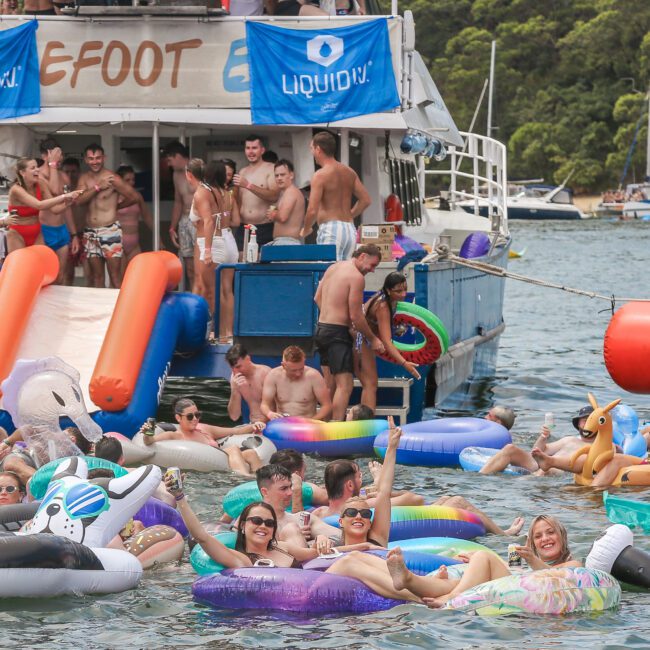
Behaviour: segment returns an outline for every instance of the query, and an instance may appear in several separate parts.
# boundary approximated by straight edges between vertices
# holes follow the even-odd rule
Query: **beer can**
[[[155,431],[156,425],[156,419],[154,418],[147,418],[146,423],[147,428],[151,431]]]
[[[170,489],[175,491],[182,490],[183,486],[182,476],[180,468],[176,467],[169,467],[165,473],[165,478],[171,477],[172,484],[170,487]]]
[[[304,527],[310,523],[310,516],[311,518],[310,512],[309,512],[304,511],[300,512],[298,516],[299,522],[300,527]]]
[[[508,544],[508,566],[522,566],[522,559],[517,550],[517,544]]]

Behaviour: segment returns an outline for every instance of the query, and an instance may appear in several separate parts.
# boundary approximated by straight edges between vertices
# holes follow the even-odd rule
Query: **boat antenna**
[[[491,55],[490,62],[489,85],[488,105],[487,124],[487,137],[490,138],[492,130],[492,121],[493,99],[494,82],[495,74],[496,39],[491,42]]]

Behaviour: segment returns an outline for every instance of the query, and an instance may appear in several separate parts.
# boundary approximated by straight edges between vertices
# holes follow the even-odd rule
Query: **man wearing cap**
[[[549,456],[564,457],[570,458],[575,451],[587,444],[591,444],[593,440],[583,435],[583,429],[587,418],[593,411],[592,406],[583,406],[572,420],[573,425],[579,432],[580,436],[566,436],[552,442],[547,442],[551,432],[547,426],[542,426],[541,432],[533,446],[533,452],[528,452],[511,443],[507,445],[490,459],[479,472],[483,474],[490,474],[502,471],[510,464],[524,468],[539,475],[544,475],[555,471],[550,469],[548,473],[541,469],[534,452],[540,452]]]

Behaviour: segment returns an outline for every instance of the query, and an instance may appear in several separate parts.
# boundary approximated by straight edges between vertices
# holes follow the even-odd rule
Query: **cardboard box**
[[[365,243],[374,243],[380,249],[382,254],[381,258],[381,262],[392,261],[392,243],[364,242]]]
[[[382,243],[393,243],[395,238],[395,226],[391,224],[363,224],[360,228],[360,239],[361,243],[373,243],[377,244]]]

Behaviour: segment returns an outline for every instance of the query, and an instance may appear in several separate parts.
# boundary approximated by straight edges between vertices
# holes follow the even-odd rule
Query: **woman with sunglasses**
[[[0,473],[0,506],[13,505],[20,503],[24,495],[24,489],[17,475],[12,472],[6,471]]]
[[[254,449],[241,449],[236,446],[221,448],[218,442],[232,435],[259,433],[264,429],[264,423],[258,422],[231,428],[205,424],[201,422],[202,413],[191,399],[185,398],[179,398],[174,404],[175,419],[177,423],[176,430],[158,432],[152,431],[147,427],[142,428],[144,444],[148,446],[156,442],[168,440],[188,440],[205,444],[221,449],[228,457],[230,469],[245,476],[251,475],[264,464]]]
[[[416,379],[421,379],[415,364],[406,361],[392,341],[392,321],[398,301],[405,300],[407,292],[407,283],[406,278],[402,273],[392,272],[386,276],[382,289],[377,292],[365,303],[364,308],[366,319],[373,333],[380,338],[384,344],[387,354],[392,357],[393,362],[401,366]],[[362,383],[361,403],[374,410],[376,406],[376,398],[378,379],[375,354],[364,337],[356,332],[352,332],[356,339],[356,344],[354,350],[354,360],[355,374]]]

